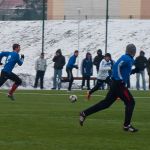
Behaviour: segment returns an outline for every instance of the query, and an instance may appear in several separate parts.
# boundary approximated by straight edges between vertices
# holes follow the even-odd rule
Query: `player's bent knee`
[[[17,82],[16,80],[16,85],[18,85],[18,86],[22,84],[22,80],[20,78]]]

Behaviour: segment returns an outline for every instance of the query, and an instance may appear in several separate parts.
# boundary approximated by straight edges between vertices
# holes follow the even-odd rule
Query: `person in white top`
[[[92,93],[93,93],[99,89],[99,88],[104,82],[108,84],[109,85],[111,84],[111,80],[109,72],[110,72],[112,68],[111,55],[112,54],[106,53],[104,58],[101,62],[100,64],[98,73],[97,78],[97,82],[95,86],[89,91],[88,91],[87,95],[87,99],[90,99]]]
[[[37,88],[39,79],[40,79],[40,88],[43,89],[43,81],[45,73],[47,67],[47,63],[45,58],[44,60],[44,53],[41,53],[40,57],[37,59],[35,64],[36,76],[35,81],[34,88]]]

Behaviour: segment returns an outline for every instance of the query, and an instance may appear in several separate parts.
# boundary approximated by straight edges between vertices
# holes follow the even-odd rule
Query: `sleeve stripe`
[[[118,76],[122,81],[123,78],[121,74],[121,67],[124,61],[121,61],[118,65]]]

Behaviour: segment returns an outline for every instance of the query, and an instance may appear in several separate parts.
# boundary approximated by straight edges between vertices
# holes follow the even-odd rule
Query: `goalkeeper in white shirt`
[[[97,77],[97,82],[95,86],[89,91],[87,93],[87,99],[89,100],[92,94],[93,93],[99,89],[99,88],[104,82],[108,84],[109,86],[111,83],[111,81],[110,72],[112,68],[111,55],[110,53],[106,53],[104,58],[100,63],[99,69]]]

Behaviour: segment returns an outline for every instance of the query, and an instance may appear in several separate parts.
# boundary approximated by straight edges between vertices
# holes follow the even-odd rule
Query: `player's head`
[[[97,50],[97,55],[102,55],[102,50],[100,49]]]
[[[56,54],[57,56],[62,55],[61,49],[58,49],[56,52]]]
[[[12,50],[18,53],[20,52],[20,45],[18,44],[13,44],[12,48],[14,49]]]
[[[105,56],[105,60],[107,61],[111,60],[111,54],[110,53],[106,53]]]
[[[92,57],[91,53],[87,52],[86,55],[87,60],[88,59],[92,59]]]
[[[79,52],[80,51],[76,50],[75,49],[74,54],[77,58],[79,53]]]
[[[126,54],[130,55],[130,56],[134,57],[136,53],[136,46],[133,44],[128,44],[126,48]]]
[[[144,56],[145,54],[145,52],[144,51],[140,51],[140,56]]]

